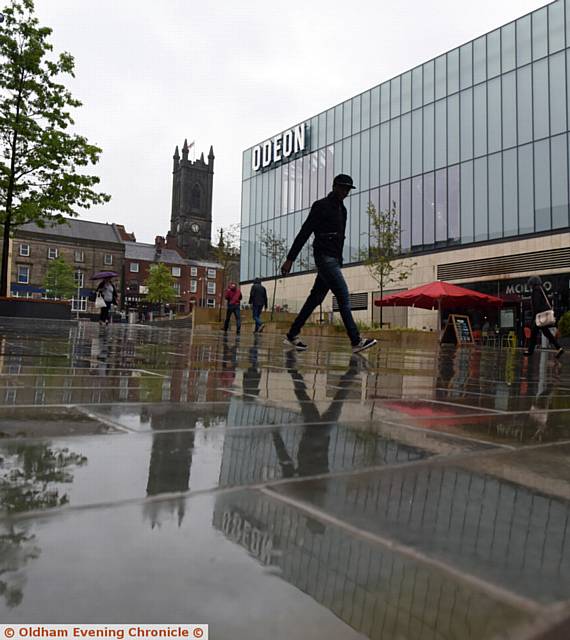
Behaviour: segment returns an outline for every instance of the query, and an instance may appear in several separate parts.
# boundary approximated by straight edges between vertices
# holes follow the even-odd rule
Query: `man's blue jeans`
[[[224,331],[228,331],[231,318],[232,314],[235,315],[236,321],[236,331],[239,335],[241,329],[240,306],[239,304],[236,305],[228,304],[225,322],[224,325]]]
[[[350,306],[348,287],[342,273],[339,260],[331,256],[315,255],[315,261],[317,269],[317,276],[308,298],[294,321],[287,335],[290,339],[297,336],[312,313],[323,301],[330,289],[337,299],[339,309],[346,331],[353,346],[359,343],[360,335],[353,318]]]
[[[262,324],[261,316],[262,308],[263,310],[263,305],[254,305],[256,304],[252,305],[252,311],[253,319],[255,323],[255,330],[257,331]]]

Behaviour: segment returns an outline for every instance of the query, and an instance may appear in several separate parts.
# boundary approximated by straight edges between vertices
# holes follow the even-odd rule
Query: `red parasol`
[[[503,299],[445,282],[435,281],[434,282],[375,300],[374,305],[379,306],[406,306],[427,309],[439,309],[446,306],[471,308],[473,307],[502,306]]]

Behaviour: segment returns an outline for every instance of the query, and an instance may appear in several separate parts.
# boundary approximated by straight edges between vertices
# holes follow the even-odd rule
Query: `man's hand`
[[[284,277],[285,276],[289,273],[292,267],[293,263],[292,261],[287,259],[283,264],[281,267],[281,273]]]

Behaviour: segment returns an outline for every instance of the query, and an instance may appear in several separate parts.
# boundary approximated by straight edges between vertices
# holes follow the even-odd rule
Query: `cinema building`
[[[291,244],[315,199],[326,196],[335,174],[350,173],[357,187],[346,201],[349,213],[344,252],[345,273],[357,318],[367,322],[377,320],[378,308],[372,305],[379,288],[360,259],[369,242],[368,202],[385,211],[393,202],[400,218],[402,250],[416,263],[408,280],[389,287],[390,293],[440,279],[504,297],[506,306],[496,319],[505,328],[519,328],[529,316],[525,283],[530,275],[542,275],[558,314],[569,308],[570,261],[568,143],[570,72],[570,0],[558,0],[422,64],[252,146],[243,153],[241,268],[244,298],[254,277],[271,278],[274,274],[270,260],[263,254],[259,236],[268,229]],[[296,262],[291,276],[280,281],[277,302],[295,311],[303,302],[314,278],[312,251],[309,241]],[[408,309],[384,310],[384,320],[400,326],[435,328],[437,312]],[[326,312],[334,309],[331,296],[322,305]]]

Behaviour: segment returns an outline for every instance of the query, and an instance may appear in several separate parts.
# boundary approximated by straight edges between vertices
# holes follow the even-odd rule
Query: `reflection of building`
[[[501,604],[466,584],[456,581],[447,574],[359,538],[349,536],[340,529],[316,521],[280,503],[256,494],[233,493],[217,496],[213,518],[213,526],[263,565],[271,565],[281,577],[333,612],[346,623],[373,640],[390,640],[404,637],[413,640],[434,640],[444,637],[478,640],[491,637],[521,620],[521,612],[513,607]],[[361,508],[367,501],[372,509],[375,502],[359,499],[354,508]],[[353,497],[346,495],[346,501],[352,501]]]
[[[256,277],[272,277],[271,266],[258,247],[261,230],[273,231],[291,245],[314,200],[326,196],[335,174],[350,173],[357,187],[346,201],[349,212],[344,255],[344,271],[356,304],[364,294],[365,303],[355,316],[369,322],[372,318],[372,294],[379,288],[359,262],[369,240],[368,202],[385,211],[393,202],[400,218],[402,247],[417,263],[408,282],[390,286],[409,287],[439,279],[465,284],[511,299],[507,289],[532,275],[565,277],[554,286],[564,294],[554,305],[565,310],[569,306],[567,281],[570,271],[568,120],[568,1],[558,0],[420,65],[304,121],[301,125],[246,150],[243,157],[241,235],[241,280],[248,284]],[[304,275],[313,253],[307,245],[294,267],[295,275],[283,281],[279,290],[280,301],[295,307],[303,301],[315,274]],[[384,320],[417,328],[436,327],[437,312],[414,309],[396,311],[384,309]],[[525,312],[514,303],[517,323]],[[330,298],[324,308],[332,309]]]

